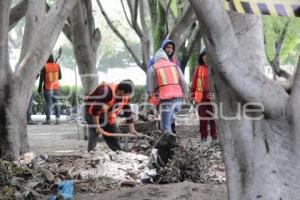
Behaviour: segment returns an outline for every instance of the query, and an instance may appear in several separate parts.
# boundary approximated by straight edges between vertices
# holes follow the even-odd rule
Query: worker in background
[[[54,60],[53,55],[50,55],[50,56],[47,62],[44,67],[41,71],[40,76],[40,80],[39,84],[38,91],[41,94],[43,90],[43,93],[45,101],[45,110],[46,118],[45,122],[42,123],[45,124],[51,124],[50,115],[51,117],[51,109],[53,104],[54,106],[56,118],[55,120],[55,124],[60,124],[60,115],[59,94],[59,81],[62,77],[61,70],[59,66]]]
[[[199,123],[201,139],[202,142],[206,142],[208,137],[208,125],[210,128],[210,134],[213,142],[217,140],[217,134],[215,122],[215,119],[213,119],[213,107],[210,103],[214,95],[210,91],[209,85],[208,68],[208,59],[206,49],[204,49],[201,53],[198,60],[199,62],[195,69],[194,74],[192,80],[190,91],[190,96],[191,100],[195,101],[198,109],[199,119]]]
[[[123,112],[128,124],[130,133],[134,134],[138,134],[134,127],[133,118],[132,112],[130,106],[129,101],[134,92],[134,87],[132,81],[128,80],[123,80],[118,84],[114,84],[102,83],[89,95],[85,98],[86,110],[86,120],[88,124],[89,131],[88,144],[88,151],[94,150],[99,140],[99,136],[103,136],[104,139],[107,144],[113,151],[122,150],[120,146],[118,138],[110,136],[114,133],[122,133],[116,123],[117,116],[123,111]]]

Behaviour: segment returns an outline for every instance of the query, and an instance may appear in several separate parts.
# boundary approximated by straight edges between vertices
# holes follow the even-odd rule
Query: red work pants
[[[210,127],[210,134],[212,138],[212,140],[216,140],[217,138],[217,134],[215,122],[215,119],[213,119],[213,115],[210,113],[213,113],[213,106],[209,103],[211,102],[209,98],[208,97],[207,99],[208,95],[203,95],[203,98],[201,102],[197,105],[198,107],[199,121],[200,127],[200,131],[201,139],[207,139],[208,135],[208,124]]]

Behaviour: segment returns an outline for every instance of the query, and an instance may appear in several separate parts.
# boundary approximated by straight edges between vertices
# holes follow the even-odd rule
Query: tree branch
[[[131,0],[128,0],[128,5],[130,9],[131,18],[132,26],[133,29],[140,38],[143,37],[143,32],[140,27],[137,20],[138,16],[138,5],[139,1],[135,0],[133,6]]]
[[[224,9],[222,2],[218,0],[190,0],[190,2],[195,11],[197,17],[201,24],[201,29],[204,33],[206,45],[210,57],[215,58],[211,61],[215,69],[229,86],[240,96],[243,101],[260,103],[264,106],[265,114],[272,118],[281,117],[286,113],[287,107],[286,108],[288,96],[282,87],[267,78],[259,71],[258,66],[253,67],[253,63],[244,61],[240,52],[241,48],[238,41],[231,22],[228,15]],[[249,18],[255,16],[246,16]],[[230,44],[230,48],[228,48],[228,44]]]
[[[92,9],[91,5],[86,5],[86,2],[80,0],[76,0],[78,3],[74,8],[70,16],[71,32],[75,57],[79,67],[79,73],[81,76],[84,94],[88,94],[94,90],[98,83],[98,75],[96,67],[98,48],[100,41],[101,36],[99,30],[94,30],[95,25],[94,24],[94,19],[92,14]]]
[[[173,39],[171,40],[176,41],[176,45],[179,47],[181,47],[185,40],[190,30],[190,27],[196,22],[196,18],[197,19],[192,7],[191,8],[190,4],[183,14],[179,21],[173,29],[170,34],[170,39]]]
[[[0,90],[3,90],[7,81],[13,74],[12,70],[9,63],[8,41],[9,21],[10,9],[10,5],[11,1],[7,0],[8,1],[0,1]],[[0,100],[3,100],[4,97],[0,97]]]
[[[119,37],[125,46],[126,48],[129,52],[139,67],[140,66],[143,70],[143,64],[133,50],[129,45],[126,39],[125,38],[117,29],[112,23],[110,20],[103,7],[99,0],[97,0],[97,3],[101,11],[101,12],[105,19],[107,23],[115,34]]]
[[[140,18],[143,35],[143,36],[144,37],[140,38],[142,43],[142,51],[143,65],[144,69],[142,70],[146,71],[146,64],[148,61],[150,57],[150,38],[148,30],[146,24],[144,8],[144,0],[140,0],[140,9],[139,7],[140,13]]]
[[[156,10],[157,10],[156,4],[156,0],[149,0],[148,3],[149,8],[150,12],[151,24],[152,29],[150,30],[154,30],[156,29],[157,19],[157,14]]]
[[[290,18],[286,23],[283,30],[280,35],[278,39],[275,43],[275,55],[273,59],[274,60],[269,60],[272,62],[269,62],[274,72],[278,77],[282,77],[286,79],[290,79],[292,76],[286,71],[280,68],[280,55],[282,47],[285,37],[287,33],[290,22]]]
[[[33,45],[35,41],[37,33],[37,29],[41,23],[46,13],[46,4],[45,0],[27,0],[25,22],[25,29],[23,39],[21,52],[19,60],[19,62],[24,59],[25,56],[29,50]],[[18,70],[18,68],[15,69]]]
[[[200,30],[200,26],[197,24],[195,28],[193,30],[191,35],[188,40],[188,46],[184,48],[185,50],[184,49],[184,54],[181,61],[181,65],[184,69],[187,64],[190,58],[194,48],[196,44],[196,42],[199,38],[201,34]]]
[[[121,0],[121,2],[122,8],[126,18],[127,22],[129,25],[129,26],[133,28],[133,27],[130,21],[127,13],[125,8],[124,1],[125,0]]]
[[[20,2],[11,9],[9,21],[9,30],[13,29],[18,22],[25,16],[26,8],[26,2],[27,1],[23,0]]]

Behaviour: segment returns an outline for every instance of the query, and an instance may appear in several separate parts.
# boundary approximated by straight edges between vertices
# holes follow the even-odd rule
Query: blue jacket
[[[174,51],[172,55],[170,57],[169,55],[169,60],[172,62],[174,56],[175,48],[176,47],[174,42],[172,40],[168,39],[164,39],[161,44],[161,48],[164,49],[166,45],[171,43],[171,45],[172,43],[174,47]],[[154,65],[154,57],[150,59],[147,66],[147,72],[149,68]],[[178,57],[175,57],[177,65],[181,70],[183,74],[184,72],[182,68],[181,64],[177,58]],[[146,90],[147,94],[149,94],[148,85],[148,80],[146,80]]]

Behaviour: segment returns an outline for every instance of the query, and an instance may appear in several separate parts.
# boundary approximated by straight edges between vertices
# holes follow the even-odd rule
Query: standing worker
[[[114,84],[102,83],[89,95],[85,99],[86,109],[85,114],[88,125],[89,131],[88,148],[88,152],[95,149],[100,136],[102,135],[105,141],[110,148],[114,151],[118,150],[122,150],[120,146],[118,138],[110,136],[114,133],[122,133],[116,123],[117,116],[123,111],[129,127],[129,131],[133,134],[138,134],[134,126],[133,121],[133,117],[130,105],[129,100],[133,93],[133,85],[132,81],[128,80],[123,80],[118,84]]]
[[[159,109],[161,120],[160,125],[162,132],[172,132],[171,124],[174,120],[175,115],[179,110],[181,106],[182,102],[182,98],[186,96],[187,92],[187,85],[185,81],[182,73],[178,66],[173,63],[169,61],[169,59],[167,55],[163,49],[159,49],[155,55],[155,63],[149,69],[147,74],[149,86],[148,88],[149,90],[150,103],[157,101],[158,98],[159,102]]]
[[[171,62],[180,69],[183,74],[184,72],[184,70],[181,65],[179,61],[175,55],[175,46],[176,48],[174,41],[173,41],[169,39],[164,39],[161,44],[161,50],[162,48],[165,52],[167,56],[169,61]],[[148,63],[147,67],[147,71],[149,70],[151,66],[153,66],[155,62],[155,58],[152,58]],[[158,99],[154,99],[154,96],[152,99],[152,104],[157,107],[157,110],[159,107],[159,101]],[[146,86],[146,90],[148,97],[149,95],[149,82],[148,77],[147,75]],[[175,133],[176,133],[175,125],[175,121],[172,121],[172,132]]]
[[[191,100],[194,100],[197,105],[198,109],[200,129],[201,140],[202,142],[206,142],[207,141],[208,133],[208,124],[210,127],[210,134],[213,142],[217,140],[217,134],[215,122],[211,113],[214,113],[213,108],[211,104],[210,105],[212,97],[213,99],[213,95],[210,91],[209,86],[208,67],[207,62],[208,61],[206,49],[204,49],[200,55],[199,58],[199,63],[195,68],[195,69],[190,90],[191,95],[190,96]]]
[[[162,166],[166,164],[173,154],[173,149],[176,143],[176,137],[172,129],[172,122],[174,122],[176,113],[180,110],[183,98],[187,96],[187,85],[184,79],[184,77],[178,65],[176,65],[170,61],[166,53],[163,49],[159,49],[155,55],[155,63],[149,69],[147,73],[147,77],[149,82],[149,99],[150,103],[156,104],[158,99],[160,118],[160,128],[163,134],[161,138],[154,147],[150,156],[157,159],[151,160],[157,167]]]
[[[46,120],[43,124],[51,124],[51,120],[50,120],[52,104],[54,104],[54,106],[56,117],[55,124],[59,124],[60,122],[60,116],[59,95],[59,79],[60,81],[62,77],[61,72],[61,70],[59,66],[54,60],[53,55],[50,55],[50,56],[47,62],[44,67],[41,71],[39,84],[38,91],[41,95],[42,91],[42,87],[43,89],[44,96],[45,102],[45,106]]]

